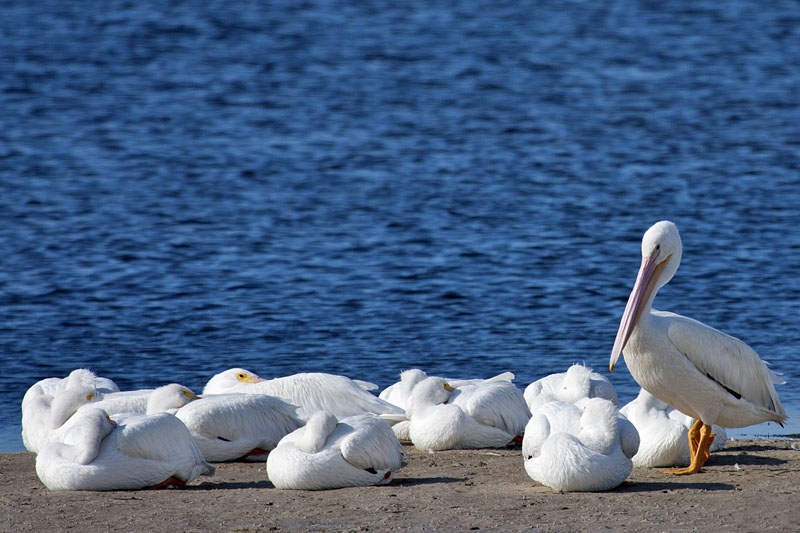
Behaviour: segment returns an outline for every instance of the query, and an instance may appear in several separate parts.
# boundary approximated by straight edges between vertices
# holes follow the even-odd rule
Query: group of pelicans
[[[773,386],[781,381],[748,345],[694,320],[651,308],[656,293],[676,272],[681,255],[681,240],[672,222],[658,222],[645,233],[642,243],[642,264],[611,352],[610,371],[623,352],[632,375],[643,388],[637,398],[620,409],[610,380],[584,366],[575,365],[518,389],[510,372],[486,379],[458,379],[430,376],[418,368],[403,371],[398,382],[375,395],[376,384],[331,374],[305,373],[266,380],[245,369],[233,368],[211,377],[200,396],[178,383],[147,390],[120,392],[114,382],[81,368],[64,377],[41,380],[28,389],[22,402],[22,437],[27,449],[36,453],[36,472],[42,482],[52,490],[116,490],[182,486],[202,475],[214,475],[213,462],[237,460],[266,461],[267,478],[278,488],[312,490],[388,483],[409,458],[402,442],[426,451],[521,446],[525,470],[532,479],[559,491],[600,491],[618,487],[636,466],[684,467],[667,471],[679,475],[699,472],[710,452],[725,445],[725,427],[741,427],[769,420],[781,423],[786,417]]]
[[[23,441],[27,449],[37,453],[36,472],[50,490],[115,490],[181,486],[199,476],[214,474],[213,461],[266,461],[268,479],[278,488],[309,490],[388,483],[410,458],[401,442],[409,442],[421,450],[500,448],[521,443],[526,471],[535,480],[559,490],[605,490],[617,486],[630,474],[633,465],[658,466],[688,464],[689,452],[686,436],[692,421],[645,392],[619,411],[616,392],[608,379],[582,365],[573,365],[565,373],[553,374],[530,384],[523,392],[514,385],[510,371],[488,379],[452,379],[430,376],[418,368],[401,372],[399,381],[376,396],[370,383],[325,373],[305,373],[266,380],[247,370],[235,367],[211,377],[200,396],[178,383],[152,389],[120,392],[114,382],[85,369],[76,369],[66,377],[41,380],[29,389],[22,402]]]

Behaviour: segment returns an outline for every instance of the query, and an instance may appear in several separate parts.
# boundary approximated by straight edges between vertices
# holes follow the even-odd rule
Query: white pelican
[[[298,416],[305,420],[316,411],[324,410],[339,418],[365,413],[382,414],[404,414],[402,409],[385,401],[366,391],[364,386],[372,386],[366,382],[355,381],[343,376],[321,373],[302,373],[266,380],[247,370],[239,368],[232,368],[216,375],[210,379],[203,390],[203,394],[222,394],[235,392],[253,394],[264,394],[280,398],[298,407]]]
[[[119,415],[114,423],[102,409],[91,409],[75,415],[75,422],[64,435],[60,442],[53,442],[42,448],[36,459],[36,472],[41,481],[51,490],[124,490],[148,488],[180,487],[202,475],[214,476],[214,467],[206,462],[183,423],[170,414],[143,415],[139,414]]]
[[[695,420],[658,399],[642,388],[637,397],[620,409],[620,413],[628,419],[636,428],[640,436],[639,450],[633,458],[633,465],[639,467],[663,467],[686,466],[690,463],[690,452],[687,439],[689,430]],[[719,426],[712,426],[712,430],[715,435],[710,451],[723,450],[727,437],[725,429]]]
[[[117,392],[119,389],[115,383],[110,379],[97,376],[95,373],[87,369],[80,368],[72,371],[67,377],[63,378],[52,377],[41,380],[31,386],[23,397],[22,406],[24,411],[26,403],[39,396],[52,396],[68,388],[79,386],[90,387],[94,388],[101,393]]]
[[[409,369],[401,372],[400,381],[386,388],[380,393],[379,398],[404,409],[408,407],[413,389],[417,384],[429,376],[420,369]],[[492,383],[500,381],[512,382],[515,376],[510,372],[505,372],[487,379],[454,379],[444,378],[450,386],[456,389],[462,389],[469,385],[475,385]],[[400,441],[410,441],[409,428],[411,423],[406,416],[402,415],[395,416],[386,414],[383,418],[392,423],[392,428]]]
[[[414,387],[406,414],[409,421],[409,438],[416,448],[423,450],[470,449],[479,448],[504,447],[514,442],[523,432],[530,415],[521,392],[511,382],[503,381],[463,386],[459,389],[452,388],[445,379],[440,377],[428,377]]]
[[[409,369],[401,372],[399,381],[389,386],[379,394],[379,398],[404,409],[407,407],[414,386],[429,376],[422,369]],[[511,372],[505,372],[487,379],[478,378],[458,379],[444,378],[451,387],[455,388],[459,388],[466,385],[474,385],[499,381],[505,381],[512,382],[516,376]]]
[[[213,462],[243,459],[249,461],[265,460],[267,454],[276,447],[281,438],[303,425],[303,421],[296,417],[296,407],[278,398],[265,395],[255,394],[232,393],[220,395],[206,395],[189,403],[177,410],[175,414],[186,425],[206,459]]]
[[[610,401],[600,398],[584,398],[573,404],[556,400],[542,405],[534,414],[526,427],[522,448],[525,470],[532,479],[559,491],[599,491],[612,489],[624,481],[633,469],[631,458],[638,449],[638,435],[633,425],[618,414],[617,407]]]
[[[55,394],[50,395],[42,391],[30,395],[26,394],[25,403],[22,413],[22,439],[27,450],[36,453],[49,442],[58,439],[59,432],[63,432],[69,425],[70,419],[81,407],[96,401],[98,394],[93,386],[78,385],[61,390],[54,388],[50,390]]]
[[[307,425],[285,436],[267,458],[267,473],[269,480],[279,489],[319,490],[355,486],[379,485],[391,482],[394,472],[407,464],[408,456],[387,423],[370,413],[344,418],[337,422],[335,415],[318,410],[308,420]]]
[[[618,401],[616,392],[612,384],[606,377],[594,372],[584,365],[576,364],[568,368],[566,372],[553,374],[547,376],[529,384],[524,391],[524,397],[532,414],[541,406],[551,401],[558,400],[575,404],[579,399],[598,397],[606,399],[617,405]]]
[[[179,384],[174,383],[151,389],[146,389],[98,394],[96,402],[91,405],[92,408],[100,408],[112,417],[117,414],[129,413],[148,414],[153,414],[161,412],[167,412],[173,415],[180,408],[198,397],[190,389]]]
[[[74,408],[88,401],[97,401],[102,393],[118,391],[118,387],[110,379],[99,377],[88,369],[75,369],[65,378],[54,377],[41,380],[29,387],[24,396],[21,405],[22,419],[22,436],[24,444],[29,451],[36,452],[41,443],[39,438],[47,436],[49,432],[59,427],[75,412]],[[65,406],[64,399],[58,408],[62,412],[54,414],[50,411],[55,397],[68,389],[79,389],[85,390],[87,395],[92,392],[92,397],[88,399],[75,396],[76,403],[73,407]]]
[[[740,340],[722,333],[698,321],[672,313],[651,309],[656,292],[673,277],[681,261],[682,245],[677,228],[671,221],[660,221],[647,230],[642,240],[642,261],[634,287],[625,309],[611,353],[609,369],[613,369],[622,352],[630,372],[639,385],[656,397],[697,420],[689,432],[691,462],[687,468],[664,471],[676,474],[689,474],[698,472],[706,461],[713,438],[711,424],[717,424],[724,427],[743,427],[767,421],[781,423],[787,418],[773,384],[782,382],[766,365],[754,350]]]

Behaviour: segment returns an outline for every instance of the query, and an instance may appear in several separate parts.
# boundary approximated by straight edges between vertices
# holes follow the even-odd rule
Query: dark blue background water
[[[19,401],[33,382],[86,366],[130,389],[178,381],[199,391],[213,373],[238,365],[268,376],[324,370],[389,385],[408,366],[454,376],[486,376],[512,369],[520,386],[579,361],[604,372],[616,329],[639,264],[641,234],[655,221],[669,217],[683,232],[684,260],[678,275],[658,296],[656,307],[695,317],[749,342],[790,381],[778,391],[793,417],[786,431],[800,431],[800,369],[800,11],[796,1],[598,2],[296,2],[27,2],[0,1],[0,426],[0,450],[19,450]],[[623,365],[610,377],[625,402],[639,390]]]

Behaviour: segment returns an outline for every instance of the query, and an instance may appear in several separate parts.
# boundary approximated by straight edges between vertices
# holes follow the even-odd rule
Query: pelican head
[[[447,403],[451,396],[451,392],[455,390],[444,378],[431,376],[424,379],[414,387],[405,413],[410,417],[413,412],[422,410],[429,407],[441,404]]]
[[[642,260],[635,284],[628,300],[612,350],[610,359],[609,370],[612,371],[644,310],[649,308],[659,288],[666,284],[674,275],[678,268],[681,259],[682,245],[678,230],[674,223],[667,221],[660,221],[649,228],[645,233],[642,239]]]
[[[174,384],[165,385],[155,389],[149,396],[146,409],[147,414],[153,414],[163,412],[168,412],[173,414],[180,408],[192,401],[198,398],[191,390],[186,387],[179,384],[173,383]]]
[[[232,368],[217,374],[210,379],[203,390],[203,394],[220,394],[240,391],[241,384],[248,384],[268,381],[254,373],[242,368]]]

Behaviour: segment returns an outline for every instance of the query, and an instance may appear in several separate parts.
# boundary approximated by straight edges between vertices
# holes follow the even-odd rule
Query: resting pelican
[[[552,374],[533,382],[527,386],[524,392],[524,397],[532,414],[541,406],[551,401],[558,400],[574,404],[581,399],[598,397],[606,399],[617,405],[618,401],[616,392],[610,381],[605,377],[580,364],[573,364],[566,372]]]
[[[50,432],[63,425],[79,406],[90,401],[97,401],[103,393],[111,392],[119,390],[115,383],[109,379],[96,376],[93,372],[87,369],[75,369],[65,378],[52,377],[41,380],[33,385],[26,391],[21,404],[22,420],[22,436],[25,447],[30,451],[37,452],[39,447],[44,444]],[[54,399],[69,389],[73,391],[81,389],[85,394],[73,394],[70,401],[65,397],[58,401]],[[67,405],[74,400],[74,406]]]
[[[191,390],[179,384],[173,383],[153,389],[142,389],[130,391],[115,392],[98,395],[97,401],[90,406],[80,407],[85,410],[89,407],[101,409],[111,416],[128,413],[149,414],[164,412],[175,414],[177,410],[198,397]]]
[[[380,393],[379,398],[404,409],[408,408],[414,387],[429,376],[421,369],[409,369],[401,372],[400,381],[386,388]],[[444,378],[450,387],[461,391],[465,391],[473,386],[482,385],[503,381],[511,383],[515,377],[512,372],[505,372],[487,379],[454,379]],[[402,441],[410,441],[410,420],[404,415],[383,415],[384,419],[392,423],[392,428],[398,438]],[[458,395],[463,403],[466,396]]]
[[[439,450],[502,447],[517,441],[522,434],[530,416],[521,391],[508,381],[502,381],[463,386],[457,389],[452,387],[442,377],[428,377],[419,383],[413,390],[406,413],[409,420],[409,438],[416,448],[423,450]]]
[[[366,391],[373,386],[368,382],[353,380],[343,376],[323,373],[302,373],[271,379],[264,379],[252,372],[241,368],[233,368],[213,376],[204,387],[203,394],[222,394],[235,392],[251,394],[264,394],[280,398],[298,407],[298,416],[306,421],[317,410],[324,410],[339,418],[365,413],[382,414],[404,414],[402,409],[383,400]]]
[[[184,424],[171,414],[161,413],[153,415],[131,414],[117,415],[113,422],[102,409],[89,409],[75,415],[76,419],[60,442],[51,442],[41,450],[36,459],[36,472],[41,481],[51,490],[124,490],[148,488],[181,487],[201,475],[213,476],[215,469],[205,460]]]
[[[526,471],[531,478],[551,488],[565,492],[572,491],[599,491],[612,489],[624,481],[634,468],[630,457],[635,456],[639,443],[639,436],[634,426],[619,414],[616,404],[602,398],[584,398],[573,404],[558,400],[545,403],[534,414],[526,426],[522,448]]]
[[[408,455],[386,422],[371,414],[365,414],[344,418],[339,421],[332,414],[318,410],[309,419],[306,425],[285,436],[267,458],[267,474],[270,481],[279,489],[319,490],[355,486],[381,485],[391,482],[394,472],[407,464]]]
[[[740,340],[722,333],[698,321],[672,313],[654,310],[651,306],[658,289],[667,283],[678,269],[682,252],[682,243],[676,226],[670,221],[660,221],[647,230],[642,239],[642,261],[634,287],[627,303],[611,353],[609,368],[611,372],[623,351],[630,372],[639,385],[659,399],[698,421],[689,430],[690,465],[685,468],[663,471],[675,474],[689,474],[698,472],[707,459],[713,438],[712,424],[728,427],[743,427],[767,421],[782,423],[787,417],[772,383],[783,383],[766,365],[754,350]]]
[[[414,368],[405,370],[401,372],[399,381],[389,386],[379,394],[379,398],[404,409],[407,407],[413,388],[424,379],[429,377],[423,370]],[[477,378],[458,379],[444,378],[451,387],[458,388],[468,385],[475,385],[500,381],[507,381],[512,382],[516,376],[511,372],[505,372],[487,379]]]
[[[189,403],[177,410],[175,416],[183,421],[206,459],[213,462],[234,460],[263,461],[269,452],[276,447],[281,438],[303,425],[303,421],[296,417],[296,407],[278,398],[265,395],[255,394],[232,393],[221,395],[206,395]]]

